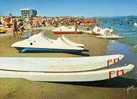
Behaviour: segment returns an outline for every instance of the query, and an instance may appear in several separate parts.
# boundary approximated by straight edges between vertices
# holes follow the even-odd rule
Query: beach
[[[1,0],[0,13],[0,99],[137,99],[137,0],[132,1],[128,0],[123,1],[121,0]]]
[[[92,99],[90,98],[97,99],[132,99],[136,99],[136,89],[129,90],[129,91],[125,88],[118,87],[120,88],[109,86],[101,87],[97,85],[95,85],[91,83],[86,84],[81,83],[77,84],[73,83],[72,84],[62,83],[56,83],[38,82],[33,82],[20,79],[1,79],[0,82],[2,86],[0,86],[0,90],[1,90],[0,94],[0,98],[2,99],[6,99],[10,97],[11,97],[10,99],[47,99],[71,99]],[[111,83],[109,82],[104,82],[107,83]],[[100,84],[101,86],[101,83]]]
[[[137,90],[136,88],[137,84],[136,79],[130,79],[135,77],[136,76],[132,77],[134,74],[135,76],[135,70],[134,73],[130,73],[125,76],[127,78],[121,77],[120,77],[110,80],[95,82],[91,82],[71,83],[56,83],[42,82],[38,82],[30,81],[22,79],[15,79],[1,78],[0,81],[0,99],[6,99],[10,97],[13,97],[10,99],[19,99],[17,98],[24,99],[75,99],[136,99],[137,97],[137,93],[136,95]],[[13,43],[20,40],[21,39],[16,39],[12,36],[1,37],[0,40],[0,56],[7,56],[14,57],[12,56],[29,57],[78,57],[93,56],[110,54],[117,53],[122,53],[127,55],[126,56],[126,58],[119,64],[123,64],[126,60],[126,63],[133,63],[137,60],[131,55],[130,50],[128,50],[122,51],[121,48],[125,49],[126,48],[127,49],[127,46],[123,48],[122,44],[117,41],[109,41],[105,39],[101,39],[94,37],[96,36],[85,34],[70,34],[64,36],[67,37],[71,40],[80,43],[85,44],[85,48],[89,50],[89,52],[83,53],[78,55],[74,54],[62,53],[20,53],[15,49],[10,47],[12,43]],[[56,38],[61,35],[54,35],[50,32],[49,31],[45,31],[46,35],[52,38],[56,39]],[[127,61],[129,59],[135,61]],[[127,51],[130,53],[126,54],[127,52]],[[117,49],[120,48],[120,50]],[[130,57],[127,56],[132,56]]]

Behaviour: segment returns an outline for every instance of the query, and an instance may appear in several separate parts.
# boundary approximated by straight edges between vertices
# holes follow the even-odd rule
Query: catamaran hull
[[[35,72],[19,71],[2,70],[0,70],[0,77],[3,78],[21,78],[34,81],[40,81],[57,82],[82,82],[93,81],[97,81],[111,79],[116,77],[121,76],[130,71],[133,70],[134,66],[135,65],[129,64],[131,65],[120,67],[114,68],[101,70],[93,71],[91,70],[87,71],[71,72]]]
[[[111,65],[116,63],[120,61],[125,56],[121,55],[118,55],[118,54],[116,55],[99,56],[87,57],[80,57],[62,58],[50,58],[36,57],[38,58],[30,57],[0,57],[0,69],[8,70],[23,71],[27,71],[32,72],[30,71],[41,72],[73,72],[94,70],[103,68],[108,67]]]
[[[59,49],[45,48],[36,48],[22,47],[15,47],[18,51],[22,53],[29,52],[61,52],[74,53],[79,53],[83,51],[87,51],[85,50],[70,49]]]

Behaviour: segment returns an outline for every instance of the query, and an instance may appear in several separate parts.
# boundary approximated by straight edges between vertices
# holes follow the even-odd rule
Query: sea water
[[[129,64],[133,64],[135,65],[135,69],[130,73],[129,73],[128,77],[130,78],[137,79],[137,26],[134,25],[135,22],[137,22],[137,17],[117,17],[113,18],[105,18],[101,19],[101,26],[105,28],[110,28],[114,29],[114,32],[124,37],[123,39],[119,40],[110,40],[108,45],[107,54],[118,54],[116,53],[124,54],[125,56],[125,57],[121,62],[120,64],[121,66]],[[119,65],[118,63],[117,65]]]
[[[137,26],[134,25],[134,23],[137,23],[137,17],[135,16],[131,16],[127,17],[118,17],[106,18],[102,18],[101,21],[101,26],[105,28],[106,27],[111,28],[115,31],[114,32],[124,37],[121,41],[129,45],[133,51],[137,53]]]

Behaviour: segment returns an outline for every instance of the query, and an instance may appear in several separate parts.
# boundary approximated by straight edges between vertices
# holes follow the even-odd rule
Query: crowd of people
[[[96,24],[96,19],[92,18],[78,17],[67,17],[69,16],[63,17],[44,17],[40,16],[32,17],[22,18],[24,17],[17,17],[7,16],[5,17],[1,17],[0,20],[0,24],[4,26],[4,27],[11,28],[13,32],[14,37],[15,36],[19,33],[17,32],[24,32],[24,30],[31,29],[39,27],[53,26],[56,27],[64,25],[71,25],[69,26],[75,25],[80,26],[78,25],[92,26],[90,25]]]

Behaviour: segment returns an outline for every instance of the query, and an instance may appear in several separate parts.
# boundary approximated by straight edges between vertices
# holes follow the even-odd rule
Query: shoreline
[[[137,81],[137,71],[136,73],[137,69],[137,60],[136,62],[137,58],[137,54],[131,50],[133,49],[129,48],[131,47],[126,44],[122,42],[116,41],[110,41],[108,45],[107,54],[114,54],[118,53],[123,54],[125,55],[124,59],[120,62],[118,66],[120,66],[126,64],[134,64],[135,66],[134,70],[126,75],[125,77],[133,79],[136,79]]]

